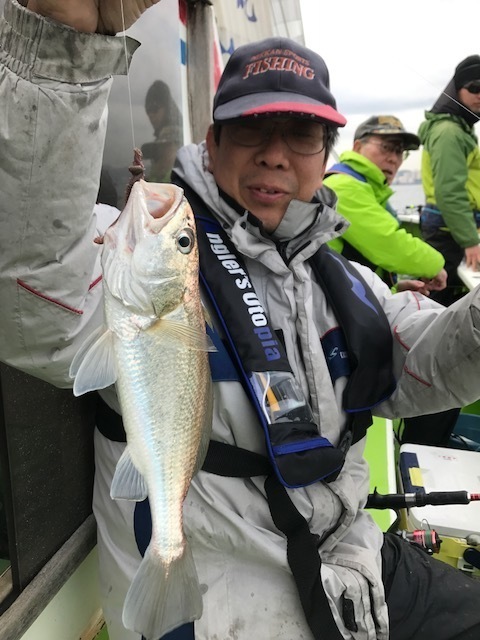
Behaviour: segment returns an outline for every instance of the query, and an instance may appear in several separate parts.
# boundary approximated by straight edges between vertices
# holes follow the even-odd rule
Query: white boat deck
[[[480,271],[475,271],[470,268],[467,268],[463,261],[457,270],[457,272],[459,277],[466,286],[471,290],[475,288],[480,282]]]

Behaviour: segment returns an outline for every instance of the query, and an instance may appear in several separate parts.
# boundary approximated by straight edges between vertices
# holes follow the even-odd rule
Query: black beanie
[[[470,55],[458,64],[455,70],[454,79],[455,88],[458,90],[463,87],[471,81],[476,80],[480,80],[480,55]]]

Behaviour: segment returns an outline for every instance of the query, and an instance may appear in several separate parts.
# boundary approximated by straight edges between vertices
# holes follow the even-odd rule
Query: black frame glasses
[[[275,132],[279,132],[282,139],[290,150],[297,154],[307,156],[319,154],[326,148],[328,141],[328,130],[326,126],[316,121],[297,119],[280,120],[267,118],[260,119],[247,119],[223,125],[231,141],[240,146],[253,148],[262,146],[268,143]]]
[[[390,140],[374,140],[369,138],[364,141],[376,146],[380,148],[384,154],[395,154],[396,156],[400,156],[405,160],[410,154],[409,150],[406,150],[402,142],[398,141]]]

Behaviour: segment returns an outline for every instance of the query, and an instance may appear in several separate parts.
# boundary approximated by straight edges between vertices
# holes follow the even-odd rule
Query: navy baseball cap
[[[336,110],[336,102],[329,88],[329,73],[325,62],[318,54],[294,41],[286,38],[273,37],[238,47],[231,56],[226,65],[218,86],[213,105],[213,122],[218,123],[239,119],[243,117],[269,115],[280,113],[302,118],[315,119],[336,127],[345,126],[347,119]]]

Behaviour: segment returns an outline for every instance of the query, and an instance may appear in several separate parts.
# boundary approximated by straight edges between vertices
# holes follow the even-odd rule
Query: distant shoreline
[[[397,186],[410,185],[421,185],[421,171],[417,170],[400,169],[398,172],[392,185],[393,189]]]
[[[410,179],[407,177],[401,177],[401,178],[394,181],[391,186],[394,188],[397,186],[416,185],[422,186],[421,185],[422,183],[420,179]]]
[[[415,207],[424,204],[425,198],[421,183],[416,181],[411,183],[402,183],[392,184],[392,188],[394,193],[390,199],[390,202],[394,209],[401,211],[408,207]]]

